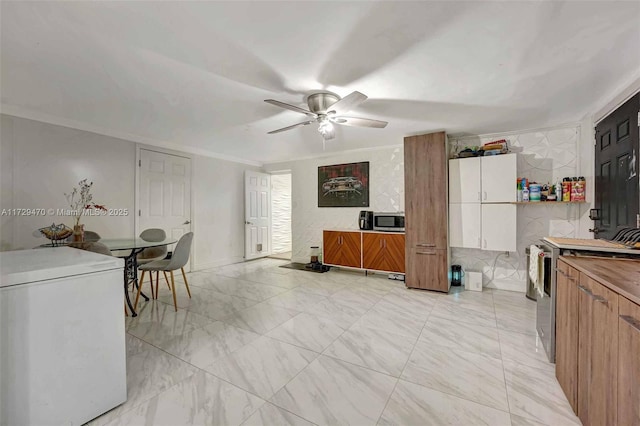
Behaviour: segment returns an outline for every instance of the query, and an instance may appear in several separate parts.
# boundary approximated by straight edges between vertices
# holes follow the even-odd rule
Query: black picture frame
[[[369,195],[370,191],[369,171],[369,162],[358,162],[324,166],[318,167],[318,207],[369,207],[370,203]]]

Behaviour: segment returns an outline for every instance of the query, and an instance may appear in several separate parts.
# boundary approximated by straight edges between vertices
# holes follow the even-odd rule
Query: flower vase
[[[81,224],[79,225],[75,225],[73,231],[73,241],[76,242],[83,242],[84,240],[84,226],[85,225]]]

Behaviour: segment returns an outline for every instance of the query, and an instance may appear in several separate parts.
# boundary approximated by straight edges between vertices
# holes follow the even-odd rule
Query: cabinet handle
[[[427,243],[419,243],[415,245],[418,247],[435,247],[435,244]]]
[[[380,238],[379,243],[380,248],[383,248],[383,240],[381,239]]]
[[[484,191],[484,200],[487,200],[487,191]]]
[[[478,196],[478,201],[481,201],[481,193],[479,190],[477,194]]]
[[[568,275],[568,274],[561,270],[557,268],[556,267],[556,272],[561,274],[562,275],[568,280],[574,282],[576,281],[575,278],[572,277]]]
[[[436,253],[434,252],[416,252],[417,254],[422,255],[436,255]]]
[[[339,242],[338,240],[340,246],[341,244],[342,246],[342,236],[339,236]]]
[[[608,305],[608,301],[604,297],[596,295],[595,296],[592,292],[592,297],[594,298],[596,302],[603,303],[604,305]]]
[[[633,328],[640,332],[640,321],[639,321],[634,318],[630,316],[624,315],[619,315],[619,318],[626,322]]]
[[[484,248],[487,248],[487,244],[486,239],[482,240],[484,241]]]
[[[589,290],[584,287],[580,285],[578,285],[578,289],[582,291],[588,295],[590,296],[594,296],[593,295]]]
[[[481,248],[482,246],[481,237],[478,237],[478,247]]]
[[[597,302],[602,303],[606,305],[608,305],[608,301],[603,297],[593,294],[591,291],[580,285],[577,285],[579,289],[584,292],[592,298]]]
[[[386,248],[387,246],[386,242],[386,239],[383,239],[383,248],[387,249]]]

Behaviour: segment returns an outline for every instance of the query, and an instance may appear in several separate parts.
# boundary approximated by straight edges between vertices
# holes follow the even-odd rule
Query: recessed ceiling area
[[[473,134],[535,128],[576,121],[592,111],[604,99],[615,96],[618,89],[638,76],[640,65],[640,2],[126,2],[1,2],[0,88],[3,112],[83,128],[140,141],[184,147],[188,151],[206,152],[264,163],[361,148],[399,144],[407,134],[443,129],[452,134]],[[305,107],[305,95],[322,89],[344,96],[356,90],[370,97],[350,114],[390,122],[385,129],[338,127],[335,138],[324,145],[315,125],[271,135],[266,132],[304,120],[301,115],[274,107],[262,101],[270,98]]]

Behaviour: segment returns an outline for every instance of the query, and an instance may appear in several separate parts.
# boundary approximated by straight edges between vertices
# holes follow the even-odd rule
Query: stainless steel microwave
[[[373,217],[373,229],[380,231],[405,232],[405,217],[404,212],[374,212]]]

